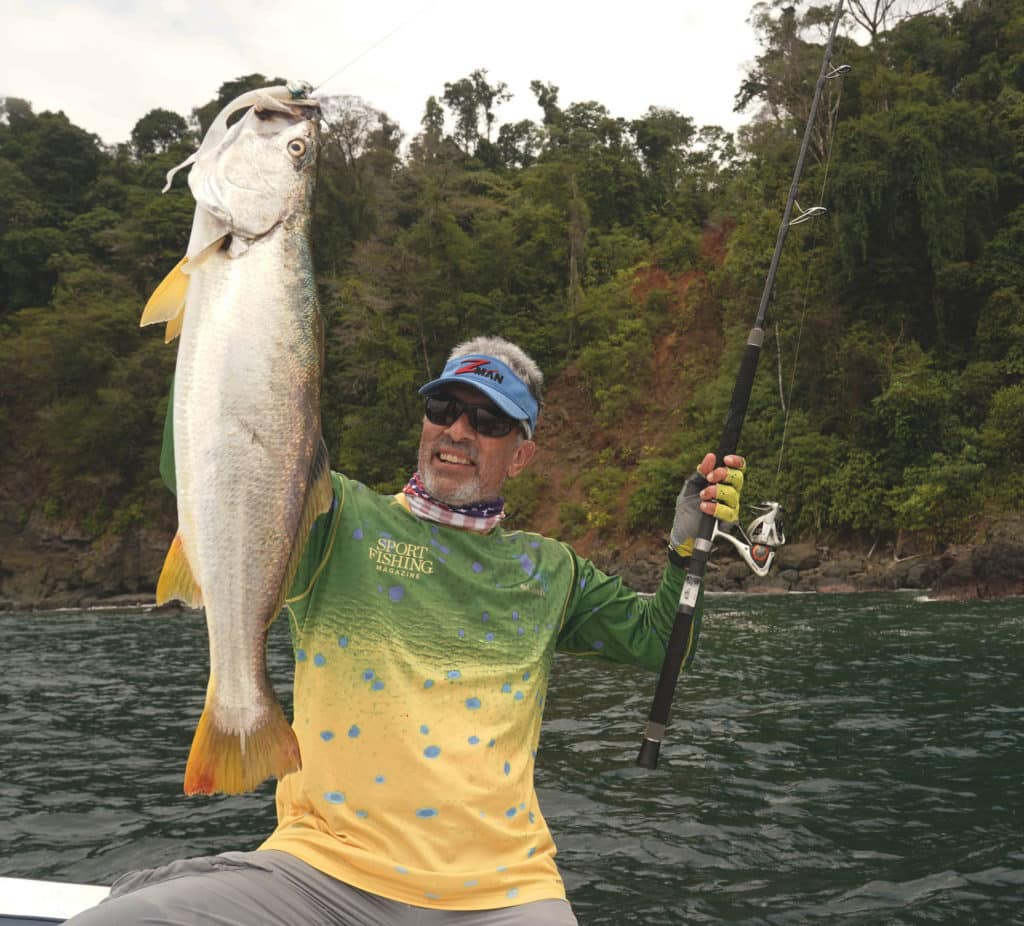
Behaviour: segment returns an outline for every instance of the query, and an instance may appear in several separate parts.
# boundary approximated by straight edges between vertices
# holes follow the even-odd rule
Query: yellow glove
[[[734,523],[739,519],[740,499],[744,478],[745,459],[732,454],[725,458],[726,466],[715,468],[715,455],[708,453],[698,467],[696,472],[686,480],[676,502],[676,509],[670,536],[670,546],[680,557],[689,557],[692,553],[694,540],[698,532],[702,513],[710,514],[718,520]]]

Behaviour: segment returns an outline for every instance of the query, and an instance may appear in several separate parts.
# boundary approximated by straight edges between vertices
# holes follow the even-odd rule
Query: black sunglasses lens
[[[498,415],[483,407],[471,407],[469,413],[471,426],[480,434],[491,437],[502,437],[508,434],[514,426],[514,421],[506,416]]]
[[[443,398],[427,397],[425,404],[425,415],[430,422],[436,425],[450,426],[462,412],[457,401]]]
[[[425,404],[425,415],[431,423],[446,427],[451,426],[463,413],[467,414],[470,426],[481,435],[489,437],[504,437],[517,425],[514,419],[498,414],[482,406],[468,405],[457,400],[443,397],[427,397]]]

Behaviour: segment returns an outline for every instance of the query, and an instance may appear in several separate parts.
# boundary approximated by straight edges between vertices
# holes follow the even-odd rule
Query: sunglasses
[[[444,396],[436,397],[432,396],[425,399],[425,415],[432,424],[448,427],[453,424],[465,413],[473,430],[485,437],[503,437],[509,434],[520,422],[485,406],[467,404],[456,399]]]

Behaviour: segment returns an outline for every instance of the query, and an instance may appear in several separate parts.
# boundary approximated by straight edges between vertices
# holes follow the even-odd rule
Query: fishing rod
[[[725,455],[735,454],[746,413],[763,342],[766,315],[783,247],[791,223],[791,216],[824,85],[828,79],[846,72],[848,67],[829,71],[834,40],[843,9],[843,0],[839,0],[829,34],[798,158],[754,325],[748,336],[717,452],[716,467],[724,466]],[[715,517],[702,512],[699,531],[694,546],[675,619],[636,764],[649,769],[656,768],[677,680],[684,661],[694,639],[694,616],[707,563],[711,551]],[[802,211],[796,222],[809,216]]]

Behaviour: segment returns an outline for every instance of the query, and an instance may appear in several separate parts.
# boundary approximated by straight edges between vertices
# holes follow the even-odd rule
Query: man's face
[[[517,427],[504,437],[487,437],[476,432],[470,425],[467,415],[463,414],[451,426],[435,425],[424,416],[418,459],[418,468],[425,487],[434,498],[453,506],[464,506],[501,497],[504,479],[516,476],[532,459],[536,451],[536,443],[523,439],[522,431]],[[446,390],[446,394],[465,403],[495,408],[488,398],[472,387],[452,384]]]

